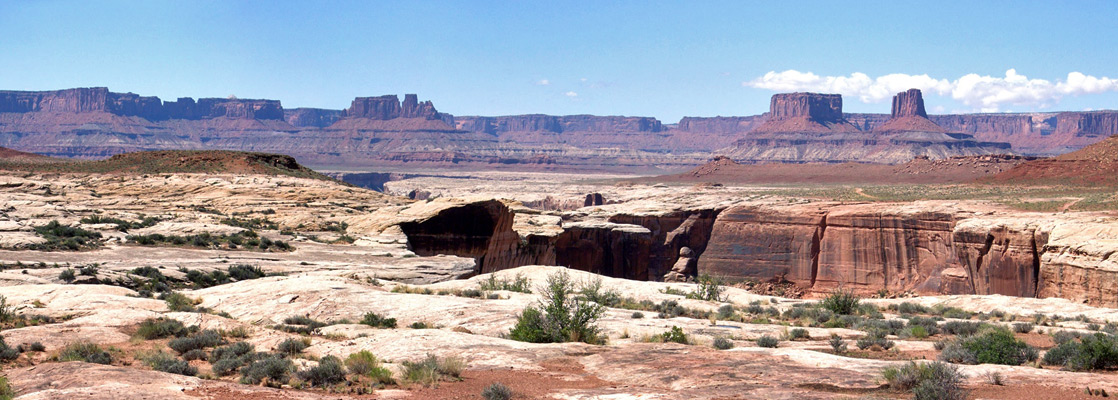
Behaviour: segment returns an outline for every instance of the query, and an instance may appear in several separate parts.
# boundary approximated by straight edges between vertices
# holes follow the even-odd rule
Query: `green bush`
[[[897,305],[890,305],[889,309],[895,311],[900,314],[925,314],[929,313],[928,307],[916,303],[908,302],[904,302]]]
[[[187,361],[200,360],[207,360],[208,357],[206,351],[202,349],[194,349],[182,354],[182,358]]]
[[[670,330],[659,335],[661,341],[666,343],[671,342],[683,344],[688,344],[688,338],[686,334],[677,326],[673,326]]]
[[[1012,324],[1013,330],[1018,333],[1027,333],[1032,332],[1035,327],[1034,323],[1028,322],[1020,322]]]
[[[395,318],[385,318],[373,312],[367,312],[363,317],[360,323],[369,326],[376,328],[386,328],[384,329],[396,328],[397,322]]]
[[[907,327],[914,327],[918,326],[923,328],[924,331],[928,336],[937,335],[940,331],[937,320],[933,318],[915,316],[908,319]]]
[[[351,373],[370,377],[376,384],[390,384],[394,383],[391,372],[382,366],[380,362],[371,352],[363,350],[357,353],[350,354],[345,361],[345,365]]]
[[[617,307],[621,302],[621,296],[617,291],[610,289],[604,289],[601,277],[596,277],[590,281],[584,283],[579,291],[584,300],[594,302],[606,307]]]
[[[779,343],[779,339],[768,335],[764,335],[756,340],[757,345],[761,347],[770,348],[774,348],[778,347]]]
[[[805,329],[801,328],[794,328],[788,332],[788,340],[810,340],[810,336],[809,332]]]
[[[984,323],[965,321],[949,321],[943,324],[942,329],[951,334],[961,336],[967,336],[975,334],[982,328],[989,325]]]
[[[235,359],[252,354],[255,350],[252,344],[245,342],[238,342],[225,346],[216,348],[211,351],[210,359],[212,360]]]
[[[113,359],[111,355],[103,350],[99,345],[88,342],[76,342],[68,345],[59,353],[58,360],[63,362],[70,361],[82,361],[92,363],[103,364],[107,365],[112,363]]]
[[[1037,360],[1038,351],[1024,342],[1016,339],[1012,332],[1004,328],[992,328],[975,335],[959,338],[947,344],[938,358],[942,361],[967,364],[989,364],[1020,365],[1026,362]]]
[[[189,364],[186,360],[182,360],[163,352],[158,352],[147,357],[143,358],[143,362],[154,370],[182,375],[191,376],[197,375],[198,370]]]
[[[730,349],[734,347],[733,341],[725,337],[716,337],[713,341],[712,345],[715,349],[722,350],[726,350]]]
[[[1096,333],[1082,336],[1079,341],[1073,340],[1067,340],[1047,352],[1042,360],[1045,365],[1059,365],[1069,370],[1078,371],[1113,368],[1118,366],[1118,338],[1104,333]]]
[[[229,277],[238,281],[255,279],[265,277],[266,275],[264,271],[260,267],[251,265],[233,265],[227,269]]]
[[[59,275],[59,279],[67,283],[71,283],[76,279],[76,275],[74,270],[70,268],[65,268]]]
[[[573,341],[579,341],[593,344],[601,342],[598,329],[593,323],[605,312],[602,305],[574,296],[574,289],[567,272],[559,272],[548,276],[546,287],[542,290],[542,298],[537,306],[530,306],[523,310],[509,336],[513,340],[537,343],[553,343]]]
[[[841,354],[846,352],[848,347],[846,342],[837,334],[832,334],[828,343],[832,348],[835,354]]]
[[[288,355],[295,355],[303,352],[309,345],[305,339],[290,338],[283,341],[278,344],[276,349],[280,353]]]
[[[320,359],[318,365],[298,372],[297,376],[301,379],[309,383],[311,386],[322,387],[345,381],[346,377],[346,370],[339,358],[332,356],[327,356]]]
[[[888,350],[894,347],[895,342],[888,340],[883,332],[879,331],[873,331],[862,337],[856,341],[856,345],[860,350],[875,349]]]
[[[512,397],[512,393],[511,389],[498,382],[490,385],[484,388],[481,394],[485,400],[510,400]]]
[[[264,358],[256,361],[240,369],[242,377],[241,382],[245,384],[259,384],[267,380],[267,383],[273,386],[278,386],[288,381],[290,373],[294,368],[294,364],[289,360],[273,356]]]
[[[860,298],[851,291],[836,289],[821,302],[822,307],[836,314],[843,315],[847,315],[854,314],[858,309]]]
[[[404,361],[402,364],[404,368],[404,381],[411,383],[418,384],[430,387],[436,385],[440,379],[449,378],[458,379],[465,368],[465,364],[461,359],[454,357],[450,357],[443,359],[437,357],[429,354],[426,358],[418,362]]]
[[[728,304],[724,304],[718,308],[717,312],[718,314],[718,318],[724,320],[733,317],[734,313],[734,309],[732,305]]]
[[[133,336],[140,339],[149,340],[171,337],[183,337],[192,332],[192,330],[186,327],[179,321],[173,319],[162,317],[157,318],[150,318],[141,322],[137,331]],[[191,328],[197,329],[196,326]]]
[[[14,398],[16,394],[14,390],[11,387],[7,377],[0,376],[0,400],[10,400]]]
[[[224,341],[218,332],[213,330],[205,330],[186,337],[182,337],[171,340],[167,345],[181,355],[189,351],[197,349],[203,349],[218,346],[224,343]]]
[[[479,289],[483,291],[495,291],[500,290],[524,293],[531,293],[530,283],[528,279],[520,274],[517,274],[513,280],[498,279],[495,274],[491,274],[488,279],[480,282],[479,285]]]
[[[57,221],[52,221],[46,225],[35,227],[34,230],[38,235],[46,239],[46,242],[33,244],[28,248],[32,250],[49,251],[75,251],[100,247],[101,234],[74,227],[62,225]]]
[[[191,312],[195,311],[194,300],[180,293],[173,292],[163,294],[162,298],[166,303],[170,311],[181,312]]]
[[[686,294],[686,298],[721,302],[725,300],[723,284],[723,280],[719,277],[712,276],[707,274],[701,274],[696,279],[697,286],[693,292]]]
[[[910,391],[914,394],[914,398],[920,400],[966,400],[967,392],[962,386],[965,379],[964,375],[959,371],[957,366],[940,362],[918,364],[914,362],[910,362],[899,368],[891,367],[884,369],[882,373],[889,386],[895,390]]]

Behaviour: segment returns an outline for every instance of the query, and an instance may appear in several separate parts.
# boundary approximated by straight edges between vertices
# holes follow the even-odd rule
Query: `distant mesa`
[[[888,120],[868,132],[848,120],[842,110],[841,94],[795,93],[773,95],[770,105],[769,120],[720,153],[738,161],[749,162],[775,161],[801,163],[806,162],[869,162],[891,164],[903,163],[918,157],[940,159],[952,157],[1012,153],[1010,143],[980,142],[971,135],[960,133],[950,133],[927,118],[921,93],[917,88],[897,94],[894,98],[892,111]]]
[[[881,133],[894,132],[948,132],[943,127],[928,119],[921,91],[917,89],[911,89],[907,91],[898,93],[893,99],[890,119],[885,124],[875,127],[872,131]]]
[[[342,118],[366,118],[376,120],[389,120],[399,118],[422,118],[432,120],[442,120],[442,115],[434,108],[432,101],[419,102],[416,94],[406,94],[402,104],[396,95],[387,95],[376,97],[358,97],[353,100],[350,107],[343,112]]]
[[[857,132],[858,128],[844,119],[842,108],[842,97],[838,94],[800,93],[773,94],[770,103],[770,110],[768,114],[768,121],[753,130],[758,133],[809,132],[821,133],[826,132]]]

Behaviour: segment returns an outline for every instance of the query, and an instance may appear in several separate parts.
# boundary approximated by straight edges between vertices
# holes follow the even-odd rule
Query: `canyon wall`
[[[975,214],[958,205],[928,202],[902,205],[863,204],[855,205],[738,206],[723,211],[714,223],[709,243],[698,261],[698,272],[716,274],[732,280],[789,281],[820,294],[840,287],[868,295],[883,289],[895,293],[910,291],[922,294],[997,294],[1025,297],[1060,297],[1095,305],[1118,306],[1118,225],[1087,216],[1079,218],[1047,214],[1009,216],[992,213]]]

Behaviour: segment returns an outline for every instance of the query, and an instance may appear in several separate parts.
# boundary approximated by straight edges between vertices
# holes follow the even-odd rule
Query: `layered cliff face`
[[[868,294],[881,290],[927,294],[996,294],[1025,297],[1060,297],[1095,305],[1118,306],[1118,225],[1089,216],[1079,221],[1049,214],[1014,216],[987,213],[971,214],[964,206],[931,202],[892,206],[827,204],[790,206],[739,206],[723,211],[715,222],[706,251],[699,257],[698,272],[716,274],[733,280],[788,281],[821,294],[839,287]]]
[[[196,101],[191,98],[181,98],[176,101],[163,102],[157,97],[147,97],[129,93],[120,93],[110,92],[107,87],[81,88],[43,92],[0,91],[0,113],[19,113],[42,112],[75,113],[104,112],[119,116],[136,116],[152,121],[159,121],[169,119],[186,119],[193,120],[223,117],[249,119],[283,119],[283,109],[278,100],[234,99],[203,98]]]
[[[835,122],[843,120],[842,107],[842,95],[834,94],[802,93],[788,93],[773,95],[770,102],[770,120],[776,121],[795,118],[806,117],[821,122]]]

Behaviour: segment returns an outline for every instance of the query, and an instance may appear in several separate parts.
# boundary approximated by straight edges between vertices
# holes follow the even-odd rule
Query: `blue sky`
[[[459,1],[437,2],[103,1],[93,2],[0,0],[0,89],[43,90],[96,85],[169,99],[183,96],[281,99],[285,107],[345,108],[355,96],[413,93],[433,101],[439,110],[459,115],[498,115],[532,113],[655,116],[670,124],[684,116],[751,115],[766,111],[771,93],[793,90],[842,92],[847,112],[888,112],[890,92],[906,86],[922,86],[930,112],[1118,109],[1118,23],[1118,1],[1037,2],[1016,1],[914,2],[746,2],[742,1],[522,2]]]

